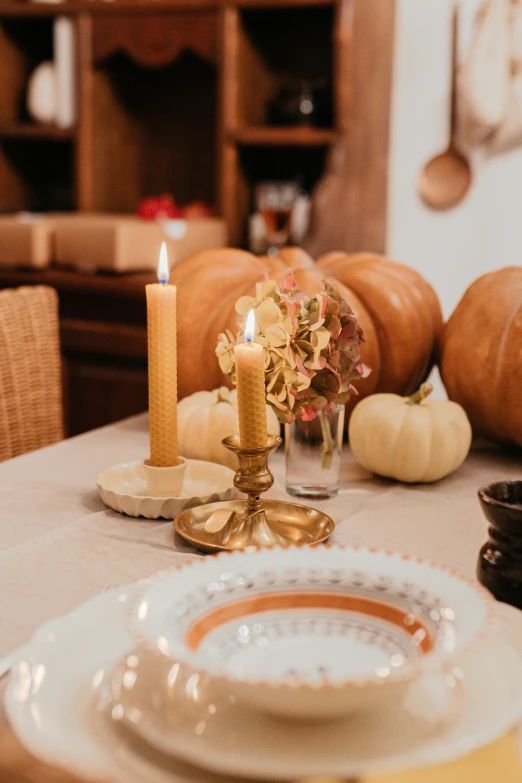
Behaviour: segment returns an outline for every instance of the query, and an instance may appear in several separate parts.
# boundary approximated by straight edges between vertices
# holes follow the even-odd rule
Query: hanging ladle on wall
[[[459,21],[459,9],[457,5],[453,8],[452,25],[451,60],[451,94],[450,117],[450,133],[449,144],[446,150],[433,158],[426,164],[421,172],[418,183],[418,193],[426,205],[433,209],[444,210],[454,207],[464,198],[471,184],[471,169],[468,161],[459,149],[456,142],[457,118],[457,79],[458,57]]]

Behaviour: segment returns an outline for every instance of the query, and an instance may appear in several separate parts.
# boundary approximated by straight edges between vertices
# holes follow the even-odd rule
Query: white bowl
[[[202,561],[194,561],[151,580],[129,610],[129,627],[139,644],[155,654],[185,665],[221,684],[244,703],[275,714],[301,718],[329,718],[348,714],[393,691],[399,700],[414,678],[450,667],[455,658],[489,629],[496,609],[493,599],[481,586],[434,564],[387,552],[339,547],[323,547],[312,550],[293,548],[227,553]]]
[[[109,506],[117,511],[134,517],[159,518],[172,519],[183,510],[204,504],[233,499],[238,497],[238,493],[233,484],[234,471],[219,464],[203,461],[187,459],[182,491],[179,497],[153,497],[148,490],[144,464],[140,461],[125,463],[111,467],[100,474],[97,479],[97,487],[102,500]]]

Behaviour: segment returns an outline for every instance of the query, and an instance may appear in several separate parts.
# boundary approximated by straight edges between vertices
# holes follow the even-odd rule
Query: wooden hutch
[[[261,179],[298,176],[309,191],[318,187],[317,220],[308,243],[313,253],[334,249],[381,251],[384,246],[389,103],[392,61],[394,0],[66,0],[60,3],[0,0],[0,212],[27,210],[72,210],[133,212],[141,197],[169,191],[182,203],[198,199],[213,203],[227,222],[232,245],[244,246],[255,183]],[[44,282],[56,286],[61,298],[62,338],[68,380],[69,430],[72,434],[146,408],[146,361],[144,285],[147,275],[87,277],[75,271],[0,270],[0,287]],[[24,107],[27,78],[37,64],[52,57],[52,21],[59,14],[75,19],[77,35],[79,112],[77,126],[69,130],[31,123]],[[329,87],[333,112],[330,126],[273,126],[266,123],[266,107],[287,79],[322,79]]]

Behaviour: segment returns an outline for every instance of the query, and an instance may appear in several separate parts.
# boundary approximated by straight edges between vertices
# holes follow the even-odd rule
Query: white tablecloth
[[[171,522],[126,518],[106,508],[96,492],[96,474],[113,464],[148,457],[147,417],[142,415],[0,464],[0,657],[25,641],[39,624],[71,609],[102,590],[143,577],[191,555],[195,552],[174,534]],[[494,480],[522,477],[522,459],[517,455],[491,450],[475,450],[457,473],[434,485],[409,487],[370,476],[353,462],[347,449],[343,463],[342,488],[336,500],[317,502],[339,524],[331,541],[394,549],[446,563],[473,577],[479,548],[486,538],[487,527],[475,493],[480,485]],[[269,494],[281,496],[284,485],[283,454],[275,454],[271,464],[277,482]]]

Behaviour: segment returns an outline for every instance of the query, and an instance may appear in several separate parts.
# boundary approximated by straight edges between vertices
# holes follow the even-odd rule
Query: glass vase
[[[297,497],[313,499],[326,499],[336,496],[339,490],[340,478],[340,470],[343,436],[345,409],[344,405],[338,405],[332,413],[320,412],[314,421],[305,421],[298,419],[293,423],[285,425],[286,489],[289,494]]]

